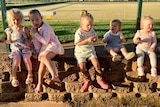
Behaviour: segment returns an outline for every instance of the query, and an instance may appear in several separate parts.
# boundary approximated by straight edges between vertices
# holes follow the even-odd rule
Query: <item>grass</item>
[[[72,21],[74,22],[68,21],[44,21],[47,23],[54,29],[55,33],[58,37],[61,42],[64,43],[72,41],[74,41],[74,35],[79,26],[79,22],[75,21],[76,22]],[[131,42],[133,38],[136,31],[136,21],[122,21],[122,33],[124,34],[127,41],[127,42]],[[99,38],[100,41],[102,39],[104,34],[109,30],[109,22],[101,21],[99,22],[95,22],[93,26]],[[159,29],[160,21],[156,21],[154,27],[154,32],[155,30],[157,37],[159,43],[160,41],[159,42],[160,39],[160,31]],[[27,21],[23,24],[26,26],[31,26],[30,22]],[[3,31],[2,27],[0,27],[0,36],[4,35],[3,34]],[[2,22],[0,22],[1,26],[2,25]]]

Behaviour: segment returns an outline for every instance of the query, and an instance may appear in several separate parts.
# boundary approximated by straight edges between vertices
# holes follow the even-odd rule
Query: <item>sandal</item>
[[[60,83],[61,83],[61,80],[58,78],[52,78],[54,79],[49,78],[47,79],[45,79],[45,83],[47,83],[49,85],[55,83],[55,82]]]
[[[28,75],[26,80],[25,83],[27,84],[31,84],[33,81],[33,76],[32,75]]]
[[[13,79],[11,83],[13,87],[18,87],[19,85],[19,81],[17,79]]]

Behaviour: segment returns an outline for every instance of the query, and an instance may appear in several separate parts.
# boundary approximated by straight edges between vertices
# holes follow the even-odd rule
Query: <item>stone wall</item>
[[[147,97],[155,98],[159,98],[160,79],[159,74],[157,78],[150,77],[150,66],[149,59],[146,55],[145,62],[144,66],[146,75],[146,81],[142,82],[138,81],[137,74],[137,68],[136,57],[130,61],[126,61],[124,58],[121,62],[112,62],[110,55],[105,53],[102,46],[96,46],[97,55],[100,63],[103,74],[104,80],[112,85],[112,92],[108,92],[108,90],[101,89],[100,86],[95,83],[91,86],[90,86],[88,91],[83,93],[78,92],[83,84],[81,76],[79,74],[79,69],[77,66],[76,60],[73,54],[74,48],[69,48],[65,49],[65,55],[61,56],[57,56],[57,57],[53,59],[53,64],[55,64],[57,68],[57,72],[59,76],[63,83],[56,83],[51,85],[43,84],[43,92],[39,94],[34,94],[34,89],[37,83],[37,74],[39,63],[38,61],[32,58],[33,70],[34,76],[34,80],[33,84],[27,85],[26,86],[25,81],[27,74],[23,61],[20,68],[19,66],[19,71],[17,72],[19,83],[20,81],[20,86],[16,88],[12,87],[10,81],[11,83],[11,66],[12,60],[8,58],[8,53],[1,53],[0,56],[0,102],[17,101],[23,100],[24,101],[41,101],[45,100],[49,101],[64,102],[80,101],[80,102],[84,103],[92,99],[101,100],[108,100],[114,97],[120,99],[140,97],[146,98]],[[90,61],[87,61],[87,68],[90,74],[93,81],[95,80],[95,71]],[[127,50],[129,51],[134,50],[134,44],[126,44]],[[160,66],[160,55],[157,53],[158,64]],[[44,78],[48,78],[50,75],[47,71]],[[160,73],[160,69],[158,65],[158,73]]]

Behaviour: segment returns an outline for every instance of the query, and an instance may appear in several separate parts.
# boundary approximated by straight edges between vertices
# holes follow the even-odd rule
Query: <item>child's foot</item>
[[[89,86],[93,83],[90,81],[86,82],[85,82],[80,90],[80,92],[84,92],[88,90]]]
[[[113,55],[112,61],[114,62],[121,61],[121,56],[119,55],[115,55],[114,57]]]
[[[52,79],[50,78],[46,79],[45,82],[46,83],[49,85],[50,85],[56,82],[59,83],[61,83],[61,80],[58,78],[57,77],[53,78]]]
[[[38,84],[37,85],[35,89],[35,93],[38,94],[42,92],[42,85]]]
[[[19,85],[19,81],[16,79],[12,79],[12,82],[11,83],[13,87],[18,87]]]
[[[151,76],[156,77],[157,75],[157,69],[155,68],[151,68]]]
[[[97,82],[101,87],[101,88],[105,89],[109,89],[110,88],[108,84],[102,80],[97,80]]]
[[[28,75],[26,80],[25,83],[27,84],[31,84],[33,81],[33,75]]]
[[[129,52],[125,57],[126,60],[129,60],[135,57],[135,53],[133,52]]]

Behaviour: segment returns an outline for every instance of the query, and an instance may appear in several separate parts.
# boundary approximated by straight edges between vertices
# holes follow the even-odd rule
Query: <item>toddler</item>
[[[97,76],[96,77],[97,83],[104,89],[108,89],[109,87],[109,85],[103,81],[102,76],[102,71],[101,73],[99,62],[97,58],[95,49],[93,43],[97,41],[98,38],[97,37],[96,33],[92,27],[93,23],[93,16],[85,10],[84,9],[81,13],[80,18],[80,26],[76,32],[75,35],[75,41],[74,39],[75,46],[75,50],[74,54],[77,60],[78,64],[80,68],[80,71],[84,80],[84,83],[81,89],[80,88],[80,92],[84,92],[88,90],[88,88],[92,83],[92,82],[89,75],[87,75],[86,63],[86,59],[92,60],[91,61],[92,63],[95,68]]]
[[[157,60],[156,55],[154,51],[155,51],[155,49],[157,42],[156,35],[154,31],[152,31],[154,22],[154,19],[150,16],[146,16],[142,18],[141,23],[141,30],[137,30],[137,31],[133,39],[133,42],[138,45],[136,47],[136,52],[138,59],[137,57],[137,61],[138,69],[137,67],[138,75],[138,76],[140,79],[144,77],[145,76],[144,69],[143,67],[145,54],[149,56],[150,60],[151,68],[151,74],[153,77],[157,76]]]
[[[121,52],[125,58],[127,60],[128,60],[132,59],[135,55],[135,53],[133,52],[127,52],[126,48],[125,47],[122,43],[123,42],[125,42],[125,40],[124,36],[121,31],[121,21],[117,19],[113,19],[115,20],[111,20],[110,23],[110,30],[107,32],[105,34],[102,41],[105,43],[105,51],[106,51],[111,54],[112,58],[113,63],[114,62],[118,61],[122,61],[121,60],[122,57],[117,53],[120,52]]]

